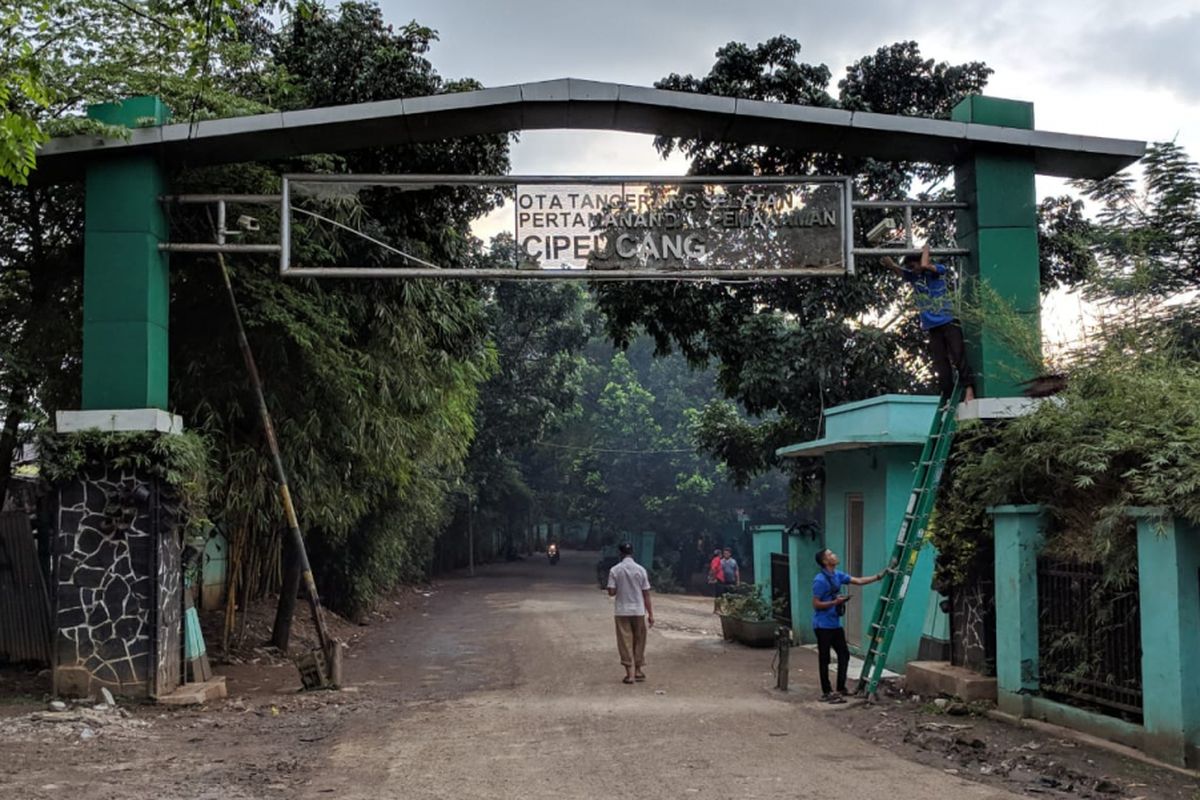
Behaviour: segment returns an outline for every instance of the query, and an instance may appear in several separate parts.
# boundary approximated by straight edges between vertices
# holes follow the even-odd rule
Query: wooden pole
[[[218,252],[218,261],[237,332],[238,342],[256,399],[259,414],[267,443],[279,493],[290,533],[295,556],[297,560],[308,599],[321,650],[328,653],[331,641],[324,619],[318,593],[289,489],[278,443],[269,412],[266,405],[261,379],[247,339],[223,254]]]

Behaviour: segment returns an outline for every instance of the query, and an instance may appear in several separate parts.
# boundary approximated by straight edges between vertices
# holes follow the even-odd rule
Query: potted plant
[[[766,599],[764,588],[758,584],[742,584],[728,589],[718,602],[718,611],[722,625],[722,632],[725,639],[734,640],[752,647],[769,647],[775,644],[775,634],[778,624],[775,620],[771,603]]]

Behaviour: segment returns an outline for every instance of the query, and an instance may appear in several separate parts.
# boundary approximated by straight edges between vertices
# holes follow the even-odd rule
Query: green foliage
[[[991,566],[991,522],[984,513],[985,506],[1006,503],[1039,503],[1050,512],[1049,552],[1070,560],[1102,564],[1107,585],[1122,585],[1135,574],[1134,523],[1124,514],[1128,506],[1153,506],[1194,522],[1200,513],[1200,421],[1192,399],[1200,387],[1200,324],[1193,292],[1200,286],[1196,265],[1200,250],[1200,168],[1174,143],[1153,144],[1142,164],[1141,183],[1129,171],[1104,180],[1074,184],[1100,210],[1092,220],[1083,219],[1080,202],[1059,197],[1043,204],[1042,257],[1056,263],[1050,271],[1043,267],[1043,282],[1082,287],[1085,295],[1108,310],[1110,317],[1096,336],[1073,353],[1066,391],[1041,406],[1036,413],[1008,423],[966,426],[959,433],[931,531],[939,552],[937,580],[942,587],[961,585]],[[961,314],[988,327],[1018,352],[1031,352],[1032,335],[1016,314],[992,297],[965,304]]]
[[[458,509],[439,546],[439,566],[450,568],[467,563],[467,536],[477,530],[502,531],[506,550],[527,523],[539,498],[529,481],[536,481],[529,458],[535,443],[558,432],[577,413],[585,362],[581,353],[593,324],[589,318],[590,305],[585,292],[578,284],[541,282],[520,283],[506,282],[486,287],[483,298],[490,346],[494,348],[496,370],[481,388],[475,412],[477,435],[472,444],[464,476],[455,491]],[[487,254],[477,253],[482,269],[503,262],[512,246],[511,235],[498,236]],[[474,558],[482,561],[502,554],[476,548]]]
[[[554,434],[548,436],[521,461],[543,518],[587,520],[591,525],[593,545],[613,541],[634,531],[656,531],[658,553],[669,560],[677,581],[686,581],[693,572],[704,569],[711,550],[697,550],[697,544],[737,544],[736,509],[743,509],[759,521],[782,521],[787,513],[786,481],[778,474],[759,476],[736,488],[726,467],[696,447],[697,422],[717,396],[716,373],[711,369],[693,369],[680,354],[655,358],[652,341],[640,337],[624,352],[596,338],[588,345],[579,412]]]
[[[39,440],[39,464],[41,476],[52,483],[83,477],[90,465],[102,463],[115,470],[136,470],[139,474],[160,479],[178,502],[182,521],[187,532],[196,532],[208,526],[212,488],[218,479],[212,457],[211,443],[202,434],[191,431],[167,435],[149,432],[117,433],[93,430],[72,434],[45,434]]]
[[[649,570],[649,581],[654,591],[659,594],[677,594],[686,592],[685,587],[678,582],[675,568],[661,561],[656,561],[653,569]]]
[[[1078,198],[1067,195],[1043,199],[1038,208],[1039,230],[1038,238],[1041,288],[1043,292],[1060,287],[1076,287],[1094,276],[1096,259],[1092,249],[1094,226],[1085,214],[1085,203]]]
[[[1107,580],[1118,585],[1133,577],[1136,567],[1134,527],[1125,510],[1132,506],[1159,507],[1186,520],[1200,522],[1200,412],[1193,399],[1200,390],[1200,365],[1179,359],[1167,349],[1146,351],[1136,339],[1123,344],[1115,341],[1103,355],[1073,371],[1068,389],[1030,414],[999,427],[972,427],[959,433],[957,458],[933,530],[933,540],[939,549],[942,577],[951,585],[966,573],[975,548],[961,540],[976,537],[989,526],[979,524],[978,514],[986,505],[1035,503],[1046,507],[1052,521],[1046,551],[1070,560],[1104,563]]]
[[[1177,144],[1160,142],[1152,145],[1141,162],[1142,176],[1140,188],[1132,173],[1126,171],[1100,181],[1083,181],[1074,183],[1099,209],[1093,236],[1099,269],[1091,289],[1092,295],[1104,298],[1130,299],[1138,296],[1164,298],[1195,288],[1200,281],[1196,268],[1200,253],[1200,166]]]
[[[1041,333],[1037,318],[1017,311],[992,285],[972,282],[954,301],[954,313],[958,319],[979,331],[980,335],[1002,344],[1010,355],[1000,365],[1000,371],[1007,373],[1010,378],[1020,381],[1030,374],[1039,374],[1045,370],[1042,348]]]
[[[331,608],[354,613],[381,589],[427,570],[433,540],[441,532],[473,438],[479,385],[493,373],[497,356],[488,341],[485,300],[477,286],[444,282],[282,282],[271,259],[243,255],[229,260],[234,286],[262,377],[317,577]],[[416,25],[393,30],[372,3],[345,3],[335,12],[310,3],[283,14],[283,28],[273,26],[270,4],[206,3],[198,11],[205,35],[195,37],[191,3],[155,3],[153,22],[138,15],[142,4],[84,3],[79,29],[64,30],[64,49],[46,48],[46,78],[57,99],[45,115],[63,118],[45,127],[55,133],[96,129],[81,118],[84,104],[140,93],[158,93],[180,118],[206,118],[455,91],[475,84],[442,80],[425,56],[436,35]],[[209,257],[172,258],[171,397],[176,411],[211,440],[217,476],[211,489],[213,513],[231,536],[231,569],[237,603],[278,587],[282,515],[216,265]],[[12,395],[24,388],[34,420],[78,404],[83,203],[78,187],[0,189],[0,346],[0,385]],[[168,177],[174,192],[275,193],[280,171],[506,173],[508,137],[490,136],[417,146],[389,147],[279,162],[176,172]],[[420,205],[402,197],[370,197],[360,209],[365,221],[389,240],[411,243],[413,251],[447,262],[475,257],[466,224],[499,202],[494,194],[457,188]],[[211,220],[189,208],[172,210],[172,237],[186,242],[211,239]],[[338,257],[314,242],[302,242],[308,263],[330,263]]]
[[[216,53],[235,31],[238,17],[252,16],[263,4],[248,4],[240,0],[215,0],[201,4],[183,0],[131,0],[117,3],[106,0],[23,0],[0,9],[0,176],[10,185],[24,186],[36,165],[36,149],[51,135],[88,131],[112,134],[118,131],[70,117],[88,103],[115,100],[132,95],[154,93],[173,101],[176,90],[190,100],[174,107],[196,110],[198,94],[214,88],[214,70],[236,69],[239,60],[227,46],[222,58]]]
[[[774,618],[772,604],[766,600],[763,585],[757,584],[741,584],[729,588],[717,601],[717,610],[720,615],[751,621],[766,621]]]
[[[1101,181],[1078,182],[1074,184],[1099,211],[1089,233],[1096,264],[1084,286],[1084,295],[1102,308],[1107,318],[1102,327],[1120,330],[1132,328],[1149,343],[1168,338],[1180,356],[1200,360],[1200,302],[1196,299],[1200,281],[1200,167],[1178,144],[1153,143],[1141,163],[1140,181],[1130,170]],[[1095,347],[1102,347],[1109,334],[1101,329]]]
[[[881,322],[896,315],[900,279],[862,262],[855,276],[758,281],[741,284],[606,284],[597,291],[609,335],[618,345],[627,345],[641,330],[653,338],[660,355],[678,349],[692,364],[716,363],[720,392],[758,420],[757,425],[740,424],[718,405],[699,416],[699,439],[707,452],[725,461],[738,482],[780,465],[773,455],[777,446],[817,437],[823,408],[887,392],[914,392],[928,387],[918,366],[925,358],[924,338],[911,313],[899,327]],[[754,47],[734,42],[720,49],[711,70],[703,77],[672,75],[656,84],[659,88],[818,106],[946,118],[958,100],[982,89],[992,70],[977,62],[953,65],[923,57],[915,42],[900,42],[850,64],[834,96],[828,67],[801,62],[799,42],[781,35]],[[933,184],[950,176],[948,167],[876,161],[778,146],[749,146],[709,139],[663,137],[655,144],[664,155],[679,150],[691,159],[690,173],[702,175],[779,175],[846,174],[855,176],[855,196],[863,199],[904,196],[917,180]],[[796,488],[810,487],[819,476],[813,460],[790,460],[785,468],[798,470]],[[918,215],[918,223],[932,232],[945,231],[945,221],[936,214]],[[858,216],[859,230],[868,230],[876,219]]]

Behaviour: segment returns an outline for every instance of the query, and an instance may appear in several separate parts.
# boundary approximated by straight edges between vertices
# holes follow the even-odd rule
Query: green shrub
[[[1200,365],[1174,357],[1169,347],[1146,351],[1144,341],[1134,340],[1127,345],[1119,341],[1071,373],[1067,390],[1042,404],[1034,413],[1002,424],[965,426],[959,435],[951,476],[930,532],[940,554],[939,578],[951,585],[961,582],[981,536],[990,536],[990,524],[981,519],[985,506],[1010,503],[1043,505],[1050,518],[1045,551],[1060,558],[1104,564],[1107,581],[1120,586],[1136,575],[1135,526],[1125,511],[1132,506],[1154,506],[1191,522],[1200,520]]]
[[[51,484],[78,478],[91,466],[103,464],[114,470],[134,469],[146,476],[160,479],[179,504],[180,519],[187,535],[193,535],[211,526],[208,518],[211,489],[217,479],[209,439],[194,430],[167,435],[150,432],[103,432],[98,429],[69,434],[45,433],[39,440],[39,464],[41,475]]]
[[[773,619],[772,605],[765,598],[765,591],[763,586],[759,584],[740,584],[729,589],[718,600],[717,606],[720,615],[751,621],[761,621]]]

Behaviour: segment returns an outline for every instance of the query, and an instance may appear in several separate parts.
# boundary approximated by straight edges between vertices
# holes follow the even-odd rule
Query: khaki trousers
[[[646,620],[644,616],[615,616],[615,626],[618,648],[621,662],[625,667],[633,666],[640,669],[643,665],[647,633]]]

